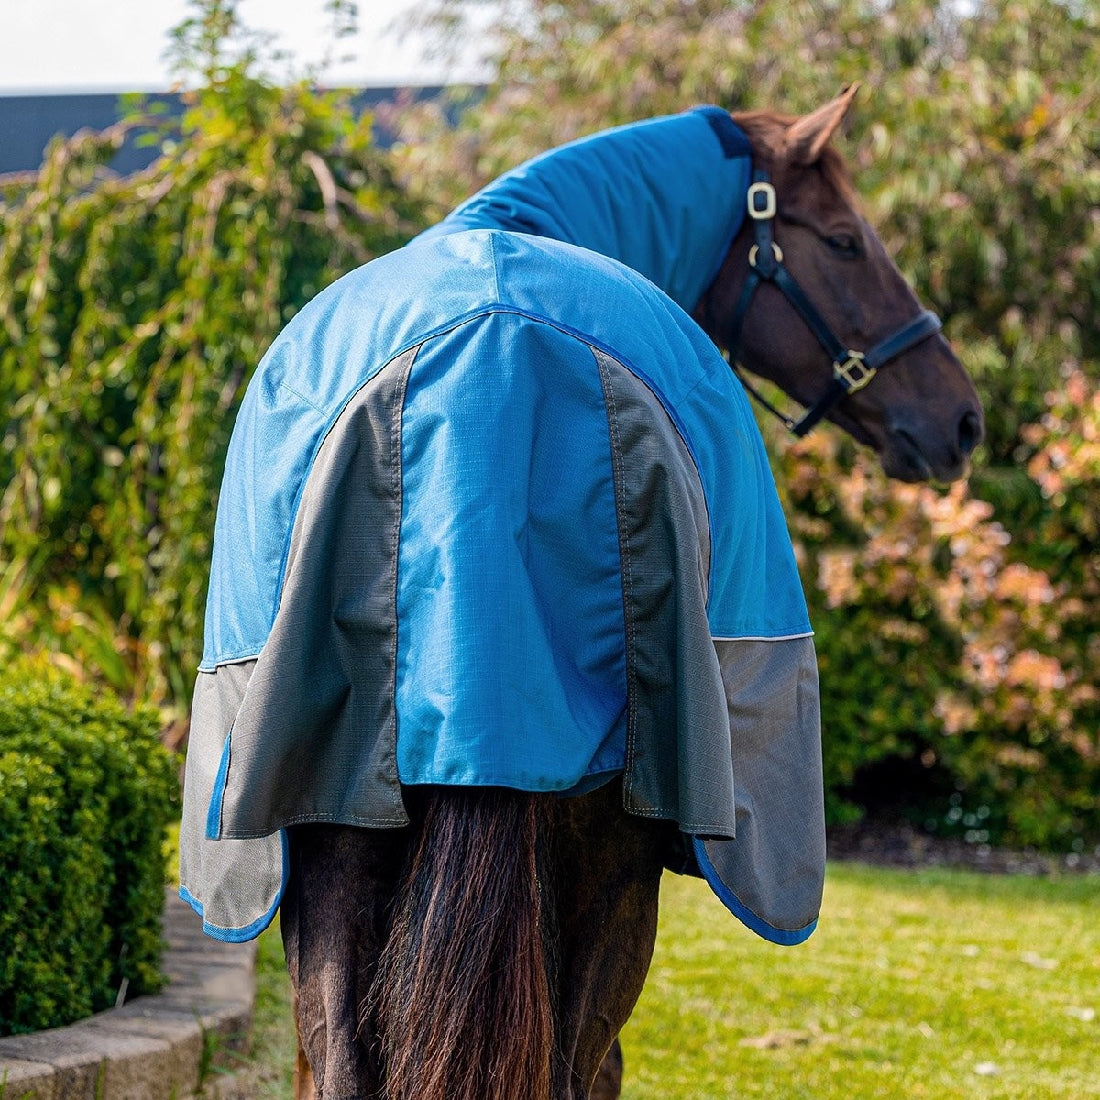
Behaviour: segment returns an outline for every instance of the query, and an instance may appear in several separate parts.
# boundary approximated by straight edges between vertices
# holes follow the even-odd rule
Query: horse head
[[[714,340],[749,371],[778,385],[787,395],[813,410],[800,425],[791,424],[799,434],[823,414],[877,452],[887,475],[905,481],[952,480],[964,475],[984,429],[980,403],[972,382],[941,333],[935,316],[922,310],[913,291],[858,208],[849,173],[830,140],[846,114],[856,90],[856,86],[807,116],[793,118],[766,111],[733,114],[751,144],[757,183],[748,191],[749,214],[731,247],[718,276],[699,303],[695,317]]]

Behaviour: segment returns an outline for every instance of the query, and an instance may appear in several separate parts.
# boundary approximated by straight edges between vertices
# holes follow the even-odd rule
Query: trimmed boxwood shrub
[[[24,660],[0,672],[0,1036],[63,1025],[113,1005],[124,981],[130,994],[153,992],[160,987],[161,924],[165,879],[164,833],[176,811],[178,782],[173,760],[158,740],[158,715],[148,708],[129,709],[113,694],[81,684],[41,661]]]

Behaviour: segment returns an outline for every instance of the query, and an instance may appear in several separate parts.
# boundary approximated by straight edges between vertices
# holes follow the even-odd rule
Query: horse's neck
[[[748,142],[724,112],[710,108],[618,127],[550,151],[499,178],[470,199],[425,235],[432,236],[469,229],[499,229],[545,236],[581,246],[621,262],[643,274],[690,312],[717,272],[740,223],[750,168]]]

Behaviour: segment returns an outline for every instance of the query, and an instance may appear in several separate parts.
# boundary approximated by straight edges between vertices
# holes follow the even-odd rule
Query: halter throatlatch
[[[859,352],[846,347],[837,337],[786,267],[782,250],[774,241],[773,224],[777,210],[776,192],[765,171],[759,168],[747,193],[748,213],[754,224],[755,242],[749,253],[750,270],[734,314],[730,343],[730,363],[748,392],[797,436],[804,436],[846,397],[868,385],[880,369],[941,329],[941,322],[935,314],[926,310],[866,352]],[[781,412],[759,394],[737,369],[737,350],[746,314],[755,291],[766,280],[778,288],[807,324],[832,360],[833,375],[826,393],[797,421]]]

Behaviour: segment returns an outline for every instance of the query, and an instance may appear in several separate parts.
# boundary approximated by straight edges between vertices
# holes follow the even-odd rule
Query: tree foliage
[[[406,240],[416,222],[416,206],[405,199],[372,141],[370,116],[357,116],[343,99],[298,82],[281,88],[257,71],[269,54],[262,40],[246,35],[230,2],[203,0],[174,36],[179,68],[198,82],[181,120],[158,128],[159,156],[149,169],[120,179],[105,168],[129,129],[152,122],[139,111],[113,130],[53,142],[38,173],[5,182],[0,201],[5,232],[0,250],[0,400],[7,411],[0,454],[0,600],[5,644],[11,649],[42,646],[99,671],[127,692],[185,703],[198,658],[217,489],[234,415],[248,379],[270,340],[301,305],[337,276]]]
[[[739,0],[529,0],[523,2],[436,0],[426,23],[454,35],[457,18],[489,7],[497,13],[486,59],[495,79],[452,133],[429,106],[409,121],[404,176],[442,211],[496,175],[536,152],[597,129],[709,101],[733,110],[770,108],[793,114],[814,109],[856,79],[865,84],[844,144],[870,217],[924,299],[940,312],[986,396],[991,464],[1015,465],[1020,426],[1041,416],[1045,393],[1059,384],[1063,366],[1079,366],[1095,380],[1100,356],[1100,215],[1100,6],[1052,0],[983,0],[969,9],[952,1],[931,5],[911,0],[804,0],[749,3]]]
[[[1028,431],[1038,449],[1029,470],[1048,503],[1037,534],[1050,563],[1066,563],[1066,568],[1041,568],[1014,557],[1015,540],[988,502],[976,498],[962,482],[943,493],[930,486],[892,485],[865,454],[857,455],[834,433],[819,433],[781,451],[777,470],[815,624],[821,674],[827,783],[833,820],[859,814],[862,805],[900,802],[923,826],[972,837],[1066,849],[1100,836],[1100,698],[1094,672],[1100,651],[1094,625],[1100,618],[1096,501],[1100,499],[1100,394],[1079,375],[1069,380],[1068,394],[1051,395],[1051,412]],[[892,776],[895,789],[875,790]]]
[[[532,154],[588,131],[709,101],[735,109],[811,110],[856,78],[866,85],[843,144],[869,215],[923,299],[935,308],[984,397],[990,434],[969,489],[895,486],[829,428],[793,447],[765,424],[819,636],[832,816],[858,814],[870,787],[907,768],[923,819],[973,834],[1067,848],[1100,838],[1100,720],[1097,685],[1100,381],[1100,7],[1075,0],[980,0],[972,5],[894,0],[428,0],[426,18],[446,43],[462,40],[465,17],[489,26],[490,87],[467,96],[458,128],[439,104],[401,113],[405,142],[394,159],[372,147],[369,118],[357,118],[340,98],[262,75],[271,46],[243,32],[231,0],[200,0],[175,37],[176,60],[194,85],[183,120],[158,131],[159,158],[145,173],[119,180],[104,167],[135,117],[114,130],[54,144],[39,173],[0,183],[0,396],[6,410],[0,459],[0,654],[42,647],[136,695],[185,707],[198,654],[216,494],[235,411],[252,369],[275,334],[304,302],[343,271],[395,246],[488,179]]]
[[[732,110],[770,108],[793,114],[811,110],[857,79],[865,86],[842,143],[870,218],[924,300],[936,309],[984,398],[989,433],[969,489],[892,486],[866,458],[828,429],[793,447],[765,424],[811,604],[821,660],[828,802],[833,819],[857,815],[868,801],[906,800],[922,821],[973,836],[1065,847],[1100,838],[1100,715],[1097,711],[1098,542],[1097,385],[1100,374],[1100,7],[1070,0],[980,0],[972,5],[894,0],[658,0],[436,1],[424,21],[445,37],[461,34],[462,18],[496,13],[486,59],[494,78],[452,131],[429,106],[407,116],[402,174],[439,211],[534,152],[606,126],[711,101]]]

